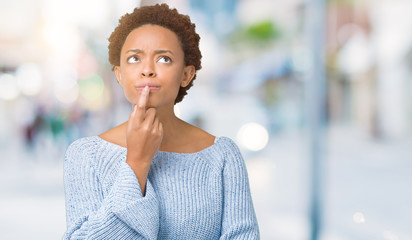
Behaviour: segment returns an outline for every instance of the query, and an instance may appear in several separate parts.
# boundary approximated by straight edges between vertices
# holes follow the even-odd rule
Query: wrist
[[[126,159],[126,163],[128,163],[131,167],[135,168],[133,167],[145,168],[150,167],[151,161],[151,159],[146,159],[143,157],[139,157],[141,156],[131,154],[127,154]]]

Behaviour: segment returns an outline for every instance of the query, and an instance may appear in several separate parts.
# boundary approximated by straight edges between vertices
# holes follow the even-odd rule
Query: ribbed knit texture
[[[178,153],[158,151],[153,159],[146,184],[146,195],[142,195],[139,183],[133,171],[126,162],[127,149],[104,140],[96,135],[75,140],[68,148],[65,155],[64,172],[67,230],[62,239],[226,239],[259,239],[259,230],[251,197],[247,173],[244,161],[238,148],[232,140],[226,137],[217,138],[213,145],[197,153]]]

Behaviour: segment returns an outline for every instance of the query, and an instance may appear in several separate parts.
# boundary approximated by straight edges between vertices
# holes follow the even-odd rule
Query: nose
[[[151,63],[148,63],[144,65],[141,72],[141,76],[144,77],[155,77],[156,75],[156,74],[153,67]]]
[[[153,72],[142,72],[142,76],[145,77],[154,77],[155,75],[155,73]]]

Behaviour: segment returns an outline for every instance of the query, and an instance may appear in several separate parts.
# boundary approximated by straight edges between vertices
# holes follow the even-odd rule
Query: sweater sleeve
[[[79,142],[74,142],[67,150],[65,155],[64,170],[64,181],[66,204],[66,210],[67,230],[62,239],[157,239],[157,235],[159,230],[159,210],[156,195],[151,183],[147,180],[146,189],[146,194],[143,198],[138,181],[133,171],[127,163],[121,161],[117,176],[107,196],[103,197],[103,192],[99,180],[99,175],[95,168],[95,146],[89,143],[80,144]]]
[[[225,148],[225,160],[223,172],[223,192],[224,196],[223,203],[223,207],[222,230],[220,239],[239,239],[252,240],[261,238],[251,196],[247,171],[243,158],[238,148],[234,142],[229,139]]]

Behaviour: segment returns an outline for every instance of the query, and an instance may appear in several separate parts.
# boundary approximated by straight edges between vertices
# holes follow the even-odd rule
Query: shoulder
[[[237,144],[231,138],[222,136],[218,138],[215,144],[218,150],[221,157],[221,165],[223,169],[223,173],[226,178],[243,179],[247,178],[247,171],[246,164],[243,157],[241,152]]]
[[[240,150],[238,146],[235,142],[235,141],[228,137],[224,136],[219,136],[221,137],[216,137],[215,142],[215,144],[214,144],[217,149],[225,155],[233,155],[233,154],[237,155],[241,155]]]
[[[80,138],[72,142],[68,147],[66,151],[66,155],[68,154],[72,154],[82,152],[82,153],[87,152],[85,153],[90,152],[94,150],[98,147],[97,136],[90,136],[86,137]]]
[[[87,137],[84,137],[76,140],[69,145],[66,150],[64,158],[64,164],[66,168],[70,165],[70,166],[75,165],[81,165],[85,163],[90,163],[91,159],[94,159],[97,151],[99,147],[98,140],[96,136],[91,136]]]
[[[228,137],[224,136],[220,136],[215,138],[215,143],[204,152],[211,156],[209,157],[215,162],[219,162],[219,165],[225,166],[228,162],[237,162],[237,164],[242,164],[243,162],[243,158],[240,150],[235,141]]]
[[[95,159],[96,154],[98,147],[98,140],[96,136],[89,137],[84,137],[76,140],[69,145],[66,151],[64,158],[63,171],[63,175],[64,183],[66,191],[76,191],[73,189],[77,189],[82,186],[89,187],[87,181],[94,180],[97,175],[98,171],[96,169],[97,165]]]
[[[232,165],[232,166],[236,166],[241,168],[245,168],[245,162],[241,152],[238,146],[235,142],[235,141],[228,137],[222,136],[217,139],[215,144],[217,149],[219,149],[220,153],[222,157],[224,166],[226,167]]]

